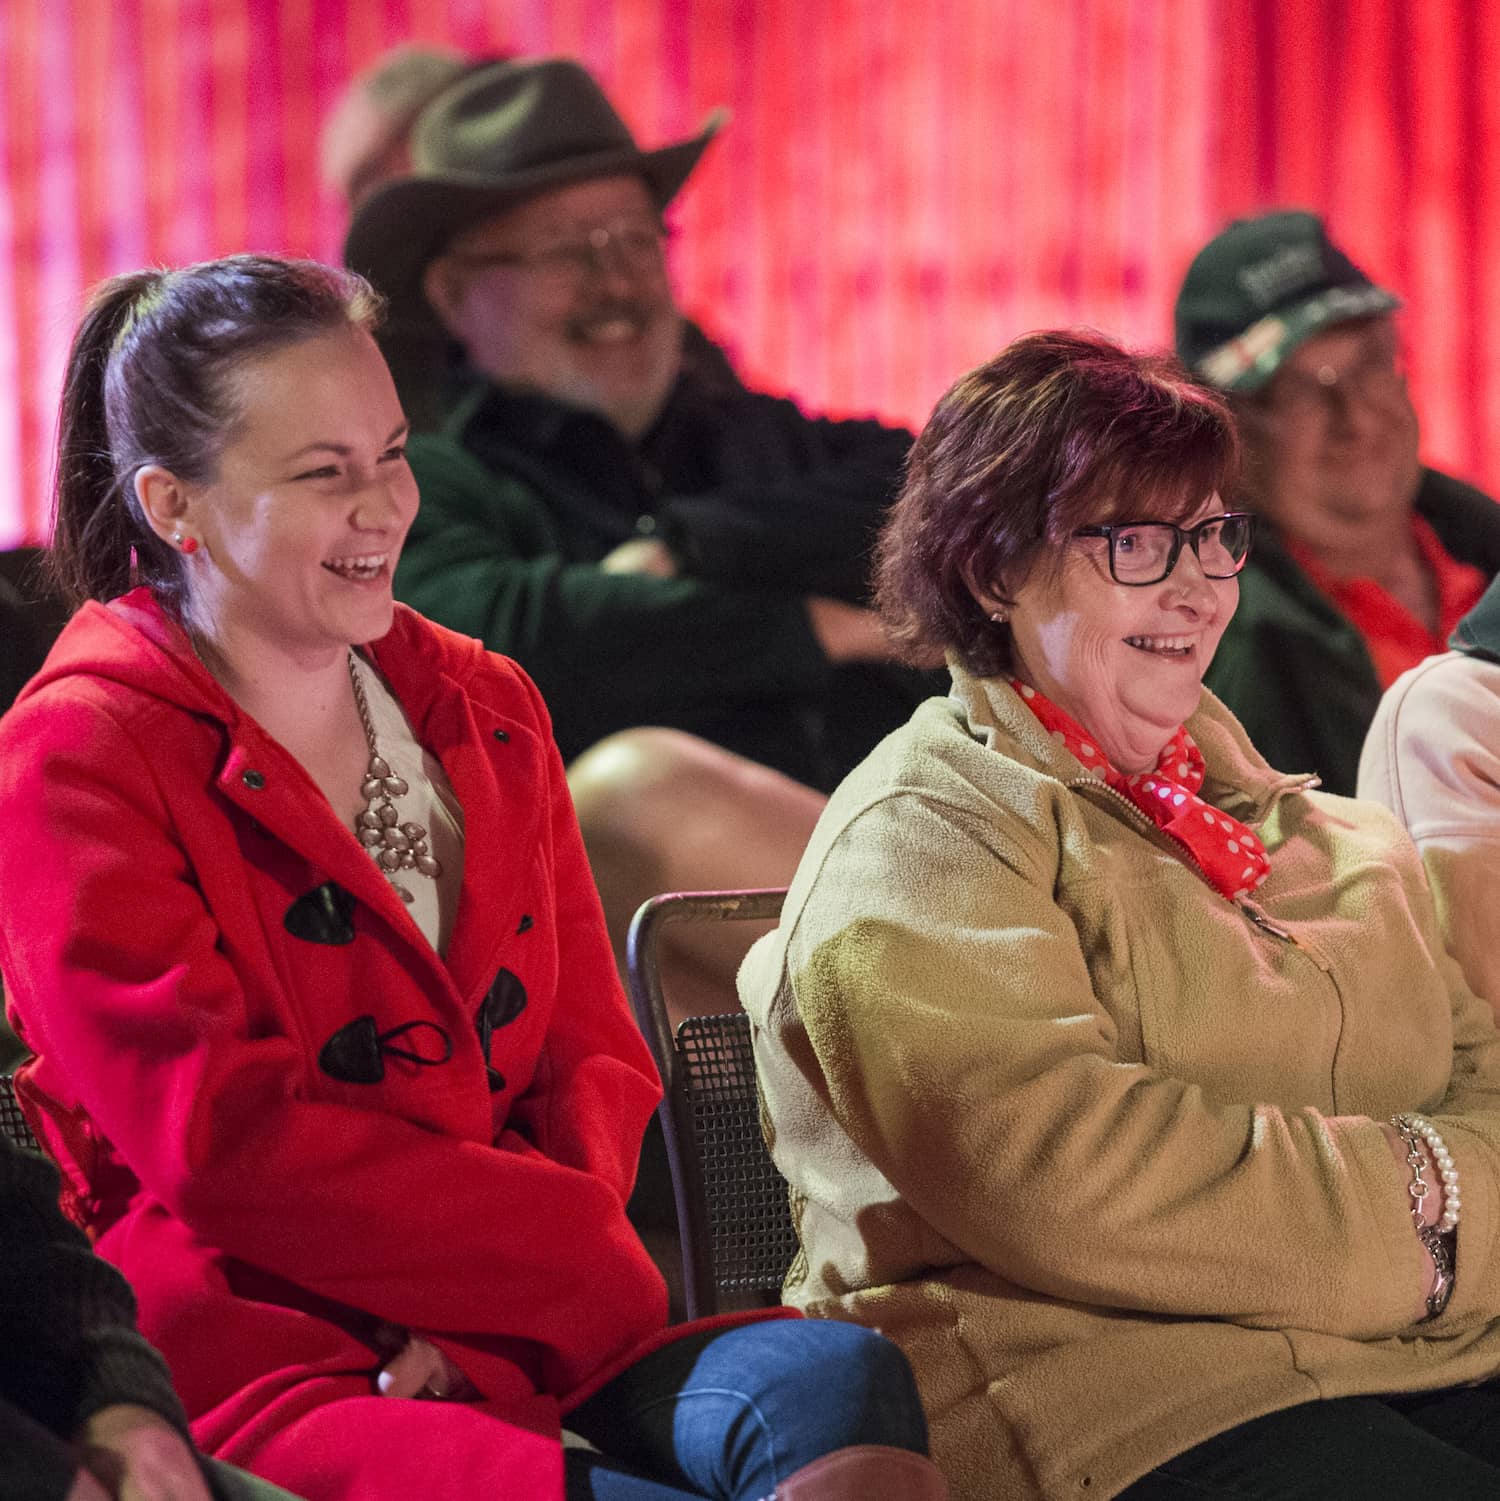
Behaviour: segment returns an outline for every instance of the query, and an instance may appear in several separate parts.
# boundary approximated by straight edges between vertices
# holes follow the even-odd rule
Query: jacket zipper
[[[1088,787],[1097,789],[1119,804],[1126,812],[1131,820],[1144,832],[1155,837],[1155,842],[1188,865],[1208,884],[1207,874],[1201,863],[1186,846],[1174,840],[1168,843],[1170,836],[1151,820],[1131,801],[1106,783],[1093,777],[1070,780],[1065,785],[1071,789]]]
[[[1247,898],[1241,898],[1235,904],[1252,923],[1266,933],[1300,947],[1295,936],[1288,930],[1273,921],[1264,910]]]
[[[1126,812],[1131,822],[1147,833],[1156,836],[1156,842],[1193,869],[1209,884],[1203,866],[1186,846],[1179,845],[1175,839],[1167,846],[1169,836],[1149,819],[1128,799],[1106,783],[1092,777],[1072,779],[1064,784],[1070,789],[1095,788],[1119,804]],[[1323,972],[1328,972],[1328,965],[1289,930],[1272,920],[1264,910],[1246,896],[1231,902],[1255,928],[1308,954]],[[1309,785],[1316,785],[1317,779],[1313,778]],[[1303,790],[1303,785],[1294,790]]]

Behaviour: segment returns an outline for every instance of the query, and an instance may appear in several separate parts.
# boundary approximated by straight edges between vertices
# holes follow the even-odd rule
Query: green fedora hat
[[[438,97],[418,118],[411,137],[413,171],[378,188],[356,210],[344,246],[344,264],[367,277],[390,301],[395,316],[411,317],[426,308],[420,285],[423,270],[459,232],[546,189],[601,176],[630,173],[643,178],[662,208],[676,195],[727,116],[716,110],[694,138],[643,151],[586,68],[568,58],[507,60],[475,69]]]

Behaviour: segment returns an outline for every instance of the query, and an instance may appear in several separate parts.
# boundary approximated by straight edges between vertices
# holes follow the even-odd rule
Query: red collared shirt
[[[1435,633],[1379,583],[1368,577],[1338,577],[1328,570],[1307,547],[1288,537],[1285,544],[1290,554],[1321,592],[1347,616],[1365,641],[1382,690],[1402,674],[1428,657],[1447,650],[1447,638],[1462,617],[1476,604],[1490,581],[1481,569],[1455,559],[1446,551],[1428,521],[1414,514],[1411,521],[1413,538],[1436,586],[1439,624]]]

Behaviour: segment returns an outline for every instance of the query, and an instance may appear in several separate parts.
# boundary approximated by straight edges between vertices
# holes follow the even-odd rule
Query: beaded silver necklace
[[[374,727],[353,649],[349,650],[348,663],[357,708],[371,757],[360,789],[369,806],[356,818],[356,832],[362,844],[367,848],[404,902],[413,903],[415,895],[396,878],[399,871],[413,871],[432,880],[441,875],[441,864],[430,852],[426,827],[414,821],[402,822],[393,799],[407,795],[409,786],[379,754]]]

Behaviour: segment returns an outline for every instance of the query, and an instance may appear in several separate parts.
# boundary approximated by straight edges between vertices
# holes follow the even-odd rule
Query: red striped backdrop
[[[725,340],[753,378],[823,409],[876,412],[917,424],[951,377],[1029,327],[1086,321],[1137,342],[1165,342],[1174,284],[1200,240],[1235,212],[1290,202],[1321,209],[1366,269],[1405,293],[1413,378],[1429,457],[1500,490],[1500,195],[1486,192],[1500,130],[1500,4],[1487,0],[0,0],[0,544],[43,531],[52,415],[66,341],[85,286],[113,270],[251,248],[334,255],[341,217],[316,184],[315,133],[346,79],[391,44],[413,38],[480,50],[573,52],[599,73],[642,138],[653,143],[690,132],[714,104],[735,112],[681,201],[675,265],[684,303]]]

